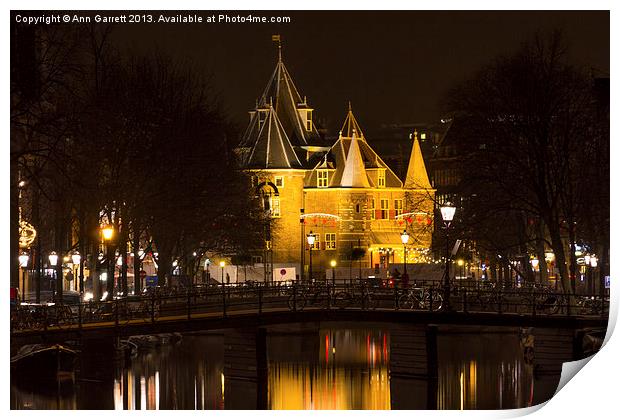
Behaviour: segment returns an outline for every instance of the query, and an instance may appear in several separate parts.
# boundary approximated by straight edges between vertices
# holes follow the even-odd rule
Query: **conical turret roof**
[[[342,175],[340,186],[344,187],[365,188],[369,188],[370,185],[361,152],[359,147],[355,129],[353,128],[350,146]]]
[[[352,111],[351,103],[349,102],[348,112],[342,127],[341,132],[341,136],[344,138],[353,138],[354,132],[358,139],[361,139],[362,141],[366,141],[363,133]]]
[[[263,106],[272,102],[284,129],[288,136],[294,146],[303,146],[320,142],[320,136],[313,123],[311,130],[307,130],[305,121],[303,121],[298,109],[311,109],[308,105],[305,97],[301,96],[290,75],[282,59],[280,53],[276,66],[264,91],[258,105]]]
[[[288,138],[273,106],[269,105],[267,108],[259,109],[253,117],[248,130],[257,133],[254,145],[249,153],[244,165],[246,168],[269,169],[301,168],[302,166]]]
[[[428,176],[417,135],[417,131],[414,131],[414,137],[407,173],[405,183],[405,189],[432,189]]]

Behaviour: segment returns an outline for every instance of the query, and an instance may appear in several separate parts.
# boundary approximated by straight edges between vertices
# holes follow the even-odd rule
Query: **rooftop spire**
[[[281,63],[282,61],[281,48],[281,38],[280,34],[276,34],[272,35],[272,40],[273,42],[277,42],[278,48],[278,63]]]
[[[350,138],[355,135],[363,141],[365,141],[365,137],[352,111],[351,103],[349,100],[348,108],[348,112],[341,131],[341,136],[345,138]]]
[[[418,139],[417,130],[415,130],[413,134],[413,142],[405,183],[405,188],[410,189],[432,189],[428,176]]]
[[[353,129],[353,133],[342,176],[341,183],[341,187],[369,188],[370,186],[366,172],[364,163],[360,149],[357,141],[355,129]]]

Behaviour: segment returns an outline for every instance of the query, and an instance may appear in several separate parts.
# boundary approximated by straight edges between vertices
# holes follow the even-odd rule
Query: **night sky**
[[[572,60],[587,69],[594,68],[601,74],[608,76],[610,44],[608,12],[586,11],[483,12],[471,11],[328,12],[313,11],[309,12],[262,12],[258,15],[292,16],[292,24],[187,24],[115,25],[112,39],[123,49],[138,53],[153,50],[187,61],[213,75],[213,83],[231,119],[243,129],[247,121],[247,113],[262,92],[275,66],[278,47],[271,40],[271,34],[281,34],[284,60],[301,94],[306,95],[318,118],[325,122],[333,136],[344,119],[349,99],[364,131],[372,135],[381,124],[434,122],[440,117],[439,100],[453,84],[468,77],[499,54],[509,54],[537,31],[563,30],[569,44]],[[211,12],[201,10],[200,15],[209,16]],[[246,14],[231,11],[229,15]]]

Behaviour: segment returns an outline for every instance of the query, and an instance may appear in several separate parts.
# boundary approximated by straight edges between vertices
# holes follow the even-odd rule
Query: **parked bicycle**
[[[439,291],[433,289],[429,289],[421,287],[412,287],[412,288],[404,290],[398,298],[397,304],[399,309],[417,309],[422,310],[437,311],[441,309],[443,305],[443,297]]]

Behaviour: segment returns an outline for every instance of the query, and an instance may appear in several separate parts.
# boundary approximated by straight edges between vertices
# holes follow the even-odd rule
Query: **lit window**
[[[280,198],[274,195],[271,199],[271,216],[274,218],[279,218],[281,214],[280,211]]]
[[[385,186],[385,170],[379,170],[378,175],[378,187],[380,188],[384,188]]]
[[[421,137],[420,135],[421,140],[425,140],[426,138],[426,133],[421,133]]]
[[[317,172],[317,186],[320,188],[327,188],[328,186],[328,171],[324,170],[321,170]]]
[[[371,198],[370,201],[370,219],[373,220],[374,220],[376,216],[375,213],[375,209],[376,207],[374,198]]]
[[[311,248],[314,250],[320,250],[320,234],[314,234],[315,240],[315,241]]]
[[[403,200],[401,199],[395,199],[394,202],[395,216],[398,216],[402,214],[403,212]]]
[[[335,250],[336,248],[336,233],[326,233],[325,235],[325,239],[326,249],[329,250]]]
[[[389,200],[387,199],[381,199],[380,201],[381,219],[389,219]]]
[[[275,179],[275,184],[277,188],[283,188],[284,184],[283,176],[276,176]]]

